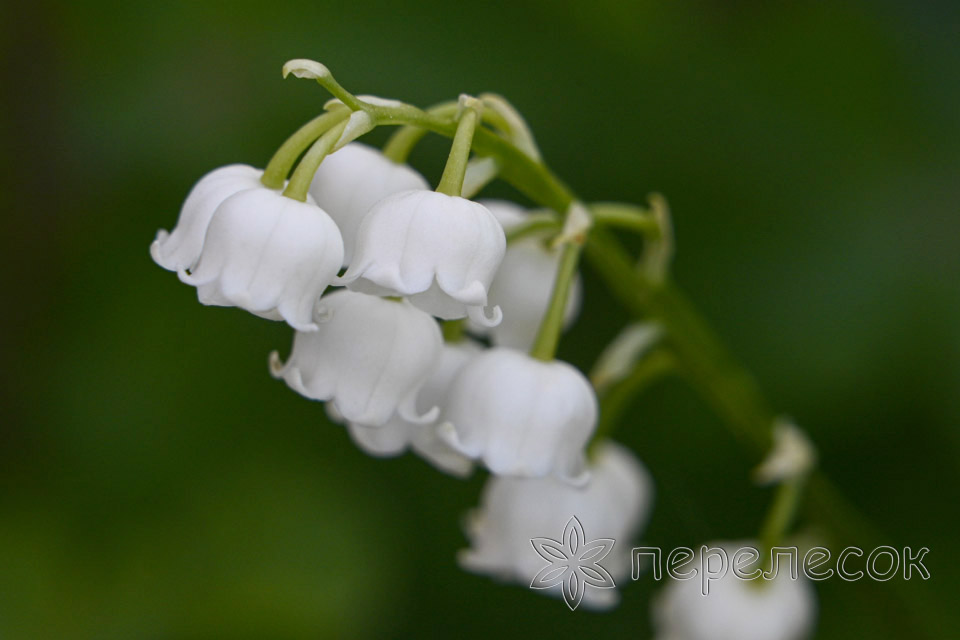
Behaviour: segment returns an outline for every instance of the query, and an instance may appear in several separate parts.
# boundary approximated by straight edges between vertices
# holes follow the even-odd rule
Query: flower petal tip
[[[275,350],[270,352],[268,359],[268,363],[271,376],[278,379],[283,377],[286,367],[285,363],[281,360],[278,352]]]
[[[487,307],[477,306],[468,306],[467,311],[468,317],[474,322],[486,328],[492,328],[497,326],[501,323],[503,316],[500,306],[496,305],[492,309],[489,316],[485,315]]]
[[[161,253],[161,248],[169,236],[169,232],[162,229],[158,231],[154,241],[150,244],[150,254],[155,263],[165,269],[173,271],[176,267],[171,267],[163,257]]]
[[[407,406],[402,403],[398,408],[398,414],[405,420],[412,423],[422,425],[427,425],[436,421],[440,410],[438,406],[434,406],[422,415],[418,415],[411,402],[411,406]]]
[[[454,424],[448,421],[445,421],[437,426],[436,431],[439,438],[452,449],[468,457],[472,457],[465,452],[463,445],[458,436]]]

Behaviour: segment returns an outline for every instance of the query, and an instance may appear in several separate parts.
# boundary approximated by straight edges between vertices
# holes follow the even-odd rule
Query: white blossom
[[[456,476],[466,476],[473,468],[472,461],[453,449],[438,436],[436,424],[423,424],[407,420],[396,414],[384,426],[372,427],[352,422],[347,425],[349,433],[358,446],[373,456],[392,456],[401,454],[409,448],[439,469]],[[455,374],[483,349],[477,344],[466,341],[444,344],[439,361],[418,394],[417,411],[426,412],[433,407],[443,407],[446,402],[447,391]]]
[[[233,164],[216,169],[203,176],[192,188],[182,206],[178,221],[172,232],[159,230],[150,248],[152,258],[158,265],[170,271],[193,267],[200,256],[209,223],[218,206],[230,196],[247,189],[266,189],[260,181],[263,171],[244,164]]]
[[[283,320],[299,331],[316,330],[312,317],[317,300],[336,275],[342,260],[342,241],[336,225],[324,211],[310,201],[300,202],[268,189],[250,189],[228,197],[216,210],[210,222],[201,256],[191,272],[181,267],[179,274],[181,281],[197,287],[200,302],[207,305],[240,307],[266,319]]]
[[[488,303],[488,289],[505,252],[505,239],[502,227],[484,206],[468,200],[431,191],[417,190],[398,193],[379,201],[364,218],[358,231],[353,260],[342,279],[352,289],[378,295],[407,295],[415,305],[440,318],[453,319],[469,316],[475,321],[491,325],[500,322],[501,312],[495,307],[490,318],[484,316],[483,309]]]
[[[700,579],[681,581],[672,579],[653,602],[653,620],[658,640],[803,640],[812,634],[817,608],[814,590],[808,580],[801,574],[794,580],[788,571],[780,572],[772,580],[750,581],[742,579],[730,570],[724,576],[710,582],[708,595],[703,595]],[[731,559],[738,548],[757,544],[713,543],[709,548],[723,548]],[[741,572],[749,573],[753,567],[741,567]],[[699,555],[692,564],[699,565]]]
[[[566,525],[574,516],[581,525],[585,538],[581,543],[605,539],[614,540],[613,548],[599,563],[619,586],[630,576],[632,541],[647,522],[653,501],[653,482],[645,468],[627,448],[606,440],[598,446],[590,466],[591,476],[587,485],[578,487],[554,478],[518,478],[492,476],[484,488],[480,508],[470,513],[466,523],[466,532],[472,546],[458,555],[461,566],[470,571],[529,586],[545,565],[545,561],[535,550],[530,541],[540,538],[552,538],[560,542]],[[614,589],[586,587],[583,591],[583,605],[594,609],[608,608],[618,603],[620,594]],[[561,595],[560,585],[544,591],[553,596]]]
[[[488,328],[476,323],[470,323],[470,331],[479,334],[489,334],[493,344],[528,351],[533,344],[550,302],[561,256],[561,249],[547,247],[545,236],[536,234],[512,241],[508,246],[503,260],[490,287],[488,304],[500,306],[504,316],[502,322],[496,327]],[[486,200],[482,202],[501,223],[506,232],[525,222],[529,213],[518,205],[505,201]],[[564,313],[564,329],[572,324],[580,309],[582,285],[578,274],[571,287]]]
[[[271,370],[274,377],[281,378],[295,391],[313,400],[332,401],[337,412],[349,421],[371,426],[384,425],[396,412],[407,421],[430,422],[436,418],[437,410],[432,408],[422,415],[416,412],[416,394],[431,373],[440,355],[443,340],[435,320],[405,300],[391,300],[345,290],[339,290],[322,298],[317,309],[318,330],[311,332],[296,332],[290,358],[283,364],[276,353],[271,354]]]
[[[457,450],[469,458],[481,460],[495,474],[537,477],[553,474],[574,482],[583,482],[586,478],[584,467],[584,448],[596,425],[598,407],[595,392],[581,372],[569,364],[559,361],[543,362],[523,352],[505,348],[492,348],[476,357],[460,371],[452,383],[441,416],[440,434]]]
[[[419,173],[407,165],[396,163],[385,156],[380,150],[361,143],[353,142],[325,158],[314,176],[310,189],[310,194],[338,225],[344,242],[344,266],[350,264],[359,227],[363,219],[374,204],[386,197],[402,191],[429,189],[428,183]]]

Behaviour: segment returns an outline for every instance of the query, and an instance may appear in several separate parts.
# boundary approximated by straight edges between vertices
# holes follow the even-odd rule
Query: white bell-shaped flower
[[[274,377],[283,378],[292,389],[311,399],[333,402],[334,408],[346,420],[369,426],[383,426],[397,411],[403,419],[413,422],[432,422],[438,411],[432,408],[420,416],[416,410],[416,394],[431,373],[439,358],[442,346],[442,336],[435,320],[405,300],[391,300],[345,290],[339,290],[322,298],[317,309],[318,330],[296,333],[291,354],[286,364],[281,363],[275,351],[271,356],[271,370]]]
[[[489,290],[488,304],[499,306],[504,316],[502,322],[495,327],[489,328],[470,322],[470,331],[481,335],[488,334],[493,345],[529,350],[533,344],[539,328],[550,302],[560,260],[561,249],[547,247],[546,237],[541,234],[524,237],[510,243],[501,264]],[[501,223],[506,232],[528,220],[528,213],[521,206],[505,201],[481,201]],[[572,323],[580,309],[582,285],[579,274],[573,282],[564,312],[564,328]]]
[[[500,321],[500,310],[494,307],[491,318],[485,317],[483,310],[488,302],[488,290],[505,252],[505,239],[502,227],[484,206],[466,199],[424,190],[402,192],[379,201],[364,218],[358,231],[354,257],[342,280],[352,289],[376,295],[407,295],[416,306],[442,319],[457,319],[468,315],[477,322],[493,325]]]
[[[151,256],[156,263],[165,269],[172,271],[192,268],[200,256],[208,226],[217,207],[230,196],[247,189],[266,189],[260,181],[263,171],[247,165],[235,164],[218,168],[205,175],[194,185],[183,204],[177,223],[172,232],[159,230],[150,248]]]
[[[723,576],[710,582],[707,595],[703,595],[701,579],[671,580],[653,602],[653,621],[658,640],[802,640],[811,636],[816,619],[817,605],[814,591],[809,581],[801,574],[795,579],[786,571],[781,571],[772,580],[746,581],[729,569]],[[724,549],[730,563],[738,548],[746,546],[757,548],[756,543],[715,543],[707,547]],[[713,570],[720,573],[722,559],[707,555],[706,562],[714,561]],[[698,557],[687,563],[686,567],[700,566],[699,552]],[[741,567],[741,573],[749,573],[754,567]]]
[[[555,474],[572,482],[585,482],[584,448],[596,426],[598,408],[595,393],[584,375],[570,364],[559,361],[543,362],[523,352],[505,348],[492,348],[479,355],[464,367],[452,382],[441,416],[440,433],[456,450],[473,459],[480,459],[494,474],[536,477]]]
[[[181,267],[179,274],[181,281],[197,287],[200,302],[207,305],[240,307],[266,319],[283,320],[299,331],[317,330],[312,315],[317,300],[336,275],[342,260],[343,245],[337,226],[324,211],[310,201],[300,202],[268,189],[251,189],[230,196],[219,206],[210,222],[201,256],[192,272]]]
[[[586,486],[576,487],[553,478],[514,478],[499,476],[490,477],[484,489],[480,507],[468,515],[465,529],[472,547],[460,553],[459,562],[466,570],[540,589],[552,596],[563,596],[563,588],[577,568],[575,558],[586,553],[568,550],[564,532],[574,517],[584,537],[578,541],[580,549],[590,549],[593,542],[614,541],[611,549],[590,556],[600,567],[578,577],[588,579],[575,596],[580,595],[584,606],[596,609],[608,608],[620,602],[617,590],[592,579],[605,570],[615,585],[622,585],[630,576],[632,541],[647,522],[653,501],[653,482],[647,470],[627,448],[606,440],[598,446],[590,465],[591,477]],[[547,545],[551,562],[559,568],[561,557],[570,556],[570,570],[563,575],[544,569],[551,566],[536,549],[538,543]],[[552,577],[556,584],[547,581]]]
[[[360,448],[375,456],[396,456],[410,449],[439,469],[456,476],[464,477],[473,469],[473,462],[452,448],[438,435],[436,425],[408,421],[395,414],[387,423],[379,427],[372,427],[351,422],[346,426],[352,438]],[[417,410],[424,413],[435,407],[445,407],[447,393],[453,378],[471,360],[482,351],[482,347],[475,343],[466,341],[444,344],[438,363],[418,394]]]
[[[359,227],[363,219],[374,204],[386,197],[402,191],[429,189],[429,184],[420,174],[408,165],[396,163],[388,158],[378,149],[361,143],[353,142],[325,158],[316,173],[310,187],[310,192],[320,207],[324,209],[338,225],[344,242],[344,266],[350,264]]]

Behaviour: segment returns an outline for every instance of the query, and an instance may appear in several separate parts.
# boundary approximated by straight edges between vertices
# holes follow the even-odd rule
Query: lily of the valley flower
[[[454,319],[470,316],[474,321],[490,325],[500,323],[500,309],[494,308],[491,318],[484,317],[483,309],[488,303],[488,290],[505,252],[505,236],[498,221],[484,206],[472,201],[431,191],[404,191],[379,201],[364,218],[358,231],[354,257],[342,280],[352,289],[376,295],[408,296],[413,304],[439,318]]]
[[[201,255],[193,270],[179,269],[181,281],[197,287],[199,300],[204,304],[218,306],[238,306],[266,319],[283,320],[299,331],[311,331],[317,328],[312,316],[317,300],[336,275],[342,261],[343,245],[337,226],[324,211],[310,201],[300,202],[269,189],[260,188],[242,191],[224,200],[216,210],[210,222]]]
[[[341,289],[323,298],[317,308],[318,330],[296,333],[291,354],[285,365],[274,351],[271,355],[271,371],[274,377],[283,379],[295,391],[313,400],[332,401],[337,412],[349,421],[376,427],[383,425],[397,412],[403,419],[413,422],[429,422],[435,419],[438,410],[432,409],[420,416],[416,410],[416,394],[431,373],[440,355],[443,340],[435,320],[405,300],[396,301]]]
[[[263,171],[245,164],[235,164],[218,168],[203,176],[191,190],[183,204],[177,224],[171,233],[160,229],[150,248],[152,258],[158,265],[170,271],[193,268],[200,256],[209,223],[218,206],[230,196],[247,189],[265,188],[260,181]]]
[[[653,603],[653,620],[658,640],[801,640],[810,637],[815,622],[817,606],[814,591],[808,580],[802,575],[795,579],[787,571],[778,573],[772,580],[747,581],[729,571],[710,584],[708,595],[703,595],[701,580],[671,580]],[[718,543],[709,547],[723,548],[731,559],[739,547],[750,546],[756,548],[756,544]],[[752,567],[740,567],[744,573],[749,573]],[[693,564],[699,565],[699,560],[694,560]]]
[[[358,446],[374,456],[392,456],[401,454],[409,448],[439,469],[456,476],[464,477],[473,469],[473,462],[449,446],[438,434],[435,424],[422,424],[406,420],[396,414],[382,427],[371,427],[352,422],[347,425],[349,433]],[[425,412],[434,407],[444,407],[447,393],[454,376],[483,349],[475,342],[445,343],[438,363],[418,394],[417,411]]]
[[[409,166],[392,161],[379,150],[364,144],[353,142],[325,158],[316,173],[310,187],[310,194],[338,225],[344,242],[344,265],[349,265],[352,259],[358,229],[363,219],[375,203],[386,197],[402,191],[429,189],[428,183],[420,174]]]
[[[531,348],[550,301],[561,254],[561,249],[548,247],[543,236],[534,235],[521,238],[509,244],[502,262],[489,290],[489,304],[500,306],[504,316],[502,321],[497,327],[487,328],[471,322],[471,332],[483,334],[488,332],[493,344],[527,351]],[[505,201],[481,201],[501,223],[506,232],[527,221],[528,212],[518,205]],[[579,311],[581,299],[581,282],[578,275],[572,285],[564,314],[564,327],[570,326]]]
[[[632,540],[645,525],[653,501],[653,483],[647,471],[628,449],[608,441],[601,444],[590,467],[591,477],[586,486],[576,487],[553,478],[529,478],[491,477],[485,486],[480,507],[469,515],[465,529],[472,547],[460,553],[459,560],[465,569],[539,589],[551,595],[563,597],[573,609],[581,600],[585,606],[596,609],[613,607],[620,598],[609,582],[620,584],[630,575]],[[609,548],[597,549],[601,541]]]
[[[543,362],[519,351],[503,348],[493,348],[474,358],[454,379],[441,415],[440,433],[452,447],[468,457],[481,460],[495,474],[537,477],[553,474],[573,482],[586,481],[584,448],[596,425],[598,407],[595,392],[581,372],[569,364],[559,361]]]

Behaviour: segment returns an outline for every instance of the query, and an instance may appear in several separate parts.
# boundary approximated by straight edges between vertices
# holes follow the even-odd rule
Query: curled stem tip
[[[286,62],[282,70],[284,79],[291,74],[299,78],[314,79],[337,99],[353,111],[365,110],[370,107],[364,103],[340,85],[326,66],[321,63],[307,59],[294,59]]]
[[[283,65],[282,74],[284,79],[291,74],[298,78],[319,80],[322,79],[332,79],[332,75],[328,68],[321,63],[307,59],[293,59],[288,61]]]

